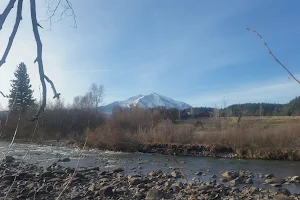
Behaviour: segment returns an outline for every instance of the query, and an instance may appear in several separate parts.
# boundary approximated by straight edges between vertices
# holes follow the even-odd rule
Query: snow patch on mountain
[[[191,106],[183,102],[177,101],[165,96],[156,93],[152,93],[148,95],[139,95],[131,97],[129,99],[122,101],[117,101],[112,103],[105,106],[100,107],[100,111],[107,113],[111,113],[113,109],[115,106],[119,106],[124,108],[129,107],[132,105],[136,106],[137,105],[143,108],[166,107],[165,108],[169,109],[170,108],[176,108],[182,110],[188,108],[192,107]]]

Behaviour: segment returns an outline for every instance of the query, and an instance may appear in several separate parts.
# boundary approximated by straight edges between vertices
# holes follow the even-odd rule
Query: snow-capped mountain
[[[183,102],[177,101],[165,96],[157,94],[158,93],[152,93],[148,95],[139,95],[131,97],[129,99],[122,101],[117,101],[112,103],[105,106],[100,107],[100,111],[107,113],[111,113],[113,109],[115,106],[119,106],[124,108],[129,107],[132,105],[138,105],[143,108],[148,108],[159,107],[161,106],[167,108],[176,108],[182,110],[188,108],[192,107],[191,106]]]

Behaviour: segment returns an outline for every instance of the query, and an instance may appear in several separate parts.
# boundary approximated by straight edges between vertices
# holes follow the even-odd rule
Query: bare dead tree
[[[242,107],[238,114],[237,126],[240,127],[240,121],[242,117],[244,110]]]
[[[266,42],[260,34],[256,31],[249,28],[247,28],[247,30],[253,33],[259,37],[268,50],[269,54],[273,57],[278,64],[282,66],[295,81],[299,84],[300,84],[300,82],[288,69],[285,65],[281,63],[273,53]]]
[[[90,88],[90,92],[91,92],[94,103],[95,108],[95,112],[98,113],[98,109],[99,103],[103,101],[103,85],[98,85],[94,83],[93,83]]]
[[[50,84],[54,95],[53,98],[59,99],[60,95],[57,91],[52,81],[49,77],[45,75],[44,71],[44,67],[42,54],[43,52],[41,38],[38,29],[43,27],[37,22],[36,11],[36,0],[30,0],[31,20],[33,29],[33,33],[35,38],[37,50],[37,56],[34,62],[38,64],[39,74],[42,87],[42,100],[39,108],[37,112],[29,121],[34,121],[38,119],[43,112],[46,105],[47,91],[46,80]],[[54,16],[59,12],[59,8],[63,8],[62,9],[60,16],[57,22],[66,17],[73,17],[74,23],[73,27],[77,27],[76,16],[72,5],[69,0],[58,0],[56,5],[53,7],[54,0],[48,0],[48,8],[47,13],[49,15],[46,21],[49,21],[51,26]],[[13,44],[14,40],[19,28],[22,18],[23,0],[18,0],[16,18],[15,23],[4,52],[1,58],[0,63],[0,67],[5,63]],[[3,25],[15,4],[17,0],[10,0],[7,5],[2,14],[0,14],[0,32],[2,29]],[[7,97],[1,91],[0,93],[3,97]]]

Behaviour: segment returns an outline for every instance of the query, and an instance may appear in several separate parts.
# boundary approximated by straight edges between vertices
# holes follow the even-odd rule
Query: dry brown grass
[[[230,146],[234,148],[250,147],[257,148],[266,148],[270,147],[275,148],[300,148],[300,124],[282,124],[278,125],[260,124],[256,124],[251,126],[231,127],[225,130],[217,131],[206,131],[198,132],[198,138],[203,142],[209,144],[221,144]]]
[[[103,149],[113,150],[128,151],[133,151],[138,150],[142,148],[143,144],[150,143],[159,143],[166,144],[173,143],[184,144],[188,144],[193,143],[195,134],[193,131],[194,127],[190,125],[176,125],[169,122],[162,122],[155,128],[154,132],[151,127],[146,128],[144,127],[140,127],[133,131],[129,129],[117,127],[112,124],[108,123],[103,126],[101,126],[92,131],[91,132],[88,139],[88,145],[92,147]]]
[[[169,121],[161,121],[153,127],[150,123],[143,120],[150,120],[149,115],[139,113],[139,117],[134,117],[129,113],[125,114],[106,122],[105,125],[97,128],[91,133],[88,142],[89,146],[105,149],[128,151],[138,151],[146,144],[199,144],[212,145],[231,147],[240,157],[259,158],[270,158],[279,159],[278,157],[291,160],[300,157],[300,125],[297,118],[256,118],[244,118],[239,127],[237,127],[234,118],[228,118],[221,120],[221,127],[214,127],[214,119],[208,119],[204,122],[206,129],[202,130],[194,126],[193,123],[184,123],[174,124]]]
[[[243,117],[238,127],[237,124],[237,118],[233,117],[221,118],[217,118],[218,124],[215,118],[207,118],[201,120],[204,125],[204,130],[200,127],[194,125],[197,120],[184,120],[175,124],[168,120],[164,120],[160,112],[154,112],[135,107],[129,111],[121,112],[114,115],[107,119],[96,117],[87,113],[79,112],[71,110],[62,111],[53,116],[54,112],[48,111],[42,121],[35,138],[48,139],[66,139],[70,138],[80,141],[87,136],[83,133],[87,126],[86,119],[92,119],[89,125],[90,131],[87,143],[89,147],[111,150],[126,151],[138,151],[149,144],[197,144],[212,145],[231,147],[240,156],[264,158],[273,157],[277,154],[286,159],[291,159],[298,156],[298,152],[300,148],[300,117]],[[17,139],[28,138],[28,134],[32,131],[33,124],[28,122],[25,118],[20,121],[20,134],[17,135]],[[11,116],[10,121],[4,131],[6,138],[11,138],[16,124],[16,118]]]

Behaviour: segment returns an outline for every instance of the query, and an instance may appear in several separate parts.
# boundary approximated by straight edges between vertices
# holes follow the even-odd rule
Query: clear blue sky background
[[[276,56],[300,79],[300,1],[256,0],[247,1],[233,0],[224,1],[168,0],[90,0],[86,1],[78,0],[73,0],[73,4],[77,17],[78,29],[72,29],[73,20],[69,18],[57,23],[53,23],[51,31],[41,30],[45,53],[45,70],[52,78],[66,102],[72,102],[73,96],[85,94],[92,82],[105,85],[105,96],[103,104],[118,100],[122,100],[138,94],[147,94],[154,92],[188,103],[194,106],[220,106],[223,99],[228,99],[228,104],[250,102],[266,102],[285,103],[300,94],[300,86],[288,79],[289,75],[273,60],[258,37],[246,30],[247,27],[257,30],[264,37]],[[7,64],[0,68],[0,88],[7,93],[10,85],[6,82],[13,77],[12,73],[18,63],[24,61],[27,65],[31,74],[32,82],[38,98],[38,89],[37,66],[32,63],[35,57],[35,46],[29,16],[29,6],[25,6],[24,17],[19,34],[9,58]],[[14,14],[6,25],[8,32],[0,32],[1,54],[3,51],[3,41],[5,44],[14,20]],[[39,19],[46,18],[44,1],[39,1]],[[4,3],[0,2],[1,13]],[[46,28],[49,24],[42,22]],[[2,99],[2,105],[6,105]]]

